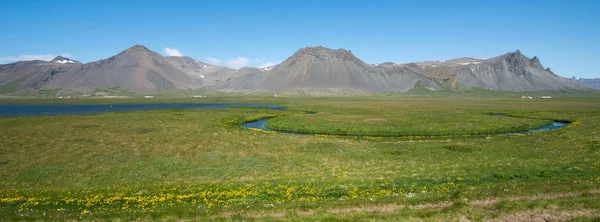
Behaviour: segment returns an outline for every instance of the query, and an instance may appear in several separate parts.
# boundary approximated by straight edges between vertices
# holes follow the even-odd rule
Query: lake
[[[79,114],[89,114],[109,112],[139,111],[144,110],[171,109],[220,109],[236,107],[257,107],[276,110],[285,110],[287,107],[268,104],[0,104],[0,117],[34,116],[53,116]]]

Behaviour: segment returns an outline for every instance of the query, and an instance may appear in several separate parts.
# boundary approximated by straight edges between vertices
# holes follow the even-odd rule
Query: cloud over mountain
[[[179,56],[177,57],[185,56],[176,48],[170,48],[166,47],[165,49],[164,47],[164,51],[167,56]]]
[[[219,65],[226,66],[233,69],[238,69],[242,67],[251,65],[252,60],[248,58],[240,56],[225,61],[212,57],[207,57],[206,60],[209,63],[215,65]]]
[[[28,55],[10,56],[4,57],[0,57],[0,63],[12,62],[21,61],[28,61],[35,60],[50,61],[56,57],[59,56],[67,57],[71,57],[71,55],[67,53],[63,53],[59,54],[48,54]]]

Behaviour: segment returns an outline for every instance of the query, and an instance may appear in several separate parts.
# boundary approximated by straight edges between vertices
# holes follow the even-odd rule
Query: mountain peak
[[[507,56],[520,57],[524,57],[523,53],[519,50],[517,49],[516,51],[512,52],[508,52],[504,55]]]
[[[59,63],[63,64],[70,63],[79,63],[78,61],[72,60],[66,57],[60,56],[60,55],[56,57],[52,60],[50,61],[53,63]]]
[[[535,67],[540,69],[544,69],[544,68],[539,60],[537,56],[535,56],[531,59],[530,60],[530,65],[534,66]]]
[[[321,46],[310,46],[302,48],[297,52],[310,53],[326,53],[337,54],[351,54],[351,51],[342,48],[338,49],[333,49]]]
[[[541,70],[545,70],[541,63],[538,57],[536,56],[532,57],[531,59],[526,56],[519,51],[521,50],[517,50],[514,52],[510,52],[502,56],[511,66],[511,67],[515,67],[517,66],[522,67],[527,66],[531,66]]]
[[[70,60],[70,59],[59,55],[59,56],[56,57],[52,60],[51,61],[53,62],[61,60]]]
[[[127,49],[126,51],[150,51],[149,49],[142,45],[138,44],[135,45]]]
[[[145,46],[137,44],[127,49],[116,55],[117,56],[123,56],[127,55],[136,56],[143,56],[154,55],[158,54],[154,52],[145,47]]]
[[[507,53],[503,56],[506,61],[510,64],[514,66],[517,65],[525,65],[530,63],[530,59],[523,55],[520,51],[521,50],[516,50],[515,52],[511,52]]]
[[[305,47],[298,50],[292,57],[298,59],[305,58],[328,59],[341,59],[347,61],[353,61],[363,63],[363,62],[353,55],[350,50],[342,49],[331,49],[326,47],[320,46],[316,46],[312,47]]]

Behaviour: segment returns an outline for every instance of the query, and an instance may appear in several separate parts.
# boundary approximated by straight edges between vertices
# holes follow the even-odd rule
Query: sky
[[[163,55],[188,56],[205,62],[237,68],[244,66],[264,67],[281,62],[303,47],[319,45],[334,49],[345,48],[367,63],[395,62],[400,63],[449,59],[461,57],[488,58],[517,50],[529,57],[537,56],[545,67],[550,67],[556,74],[566,77],[600,78],[600,70],[597,63],[600,59],[600,1],[555,0],[451,1],[290,1],[150,1],[139,1],[23,0],[0,0],[0,63],[35,59],[50,60],[58,54],[86,63],[110,57],[136,44],[140,44]]]

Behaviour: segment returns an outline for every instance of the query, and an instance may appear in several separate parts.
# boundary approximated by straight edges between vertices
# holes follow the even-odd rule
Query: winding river
[[[312,135],[313,133],[292,132],[275,130],[266,127],[266,124],[269,119],[262,119],[242,124],[241,128],[252,129],[258,129],[266,131],[273,132],[291,134],[308,134]],[[563,122],[553,121],[553,124],[547,125],[537,128],[530,129],[525,131],[516,132],[512,132],[498,133],[504,135],[512,135],[525,134],[535,132],[545,131],[557,129],[562,128],[568,126],[569,123]],[[493,114],[493,116],[507,116],[504,114]],[[403,137],[401,136],[383,136],[386,137]],[[316,113],[310,112],[309,111],[308,116]],[[430,136],[435,137],[435,134]]]
[[[236,107],[258,107],[276,110],[286,110],[286,107],[269,104],[249,104],[236,103],[232,104],[0,104],[0,117],[40,116],[53,116],[79,114],[89,114],[109,112],[117,112],[164,109],[220,109]],[[274,130],[266,127],[267,119],[262,119],[250,122],[241,125],[242,128],[253,129],[258,129],[273,132],[293,134],[313,134],[311,133],[289,132]],[[520,132],[510,132],[502,133],[503,135],[524,134],[535,132],[551,130],[567,127],[569,123],[554,121],[553,124]],[[504,114],[494,114],[494,116],[507,116]],[[307,115],[312,115],[316,112],[307,112]]]

